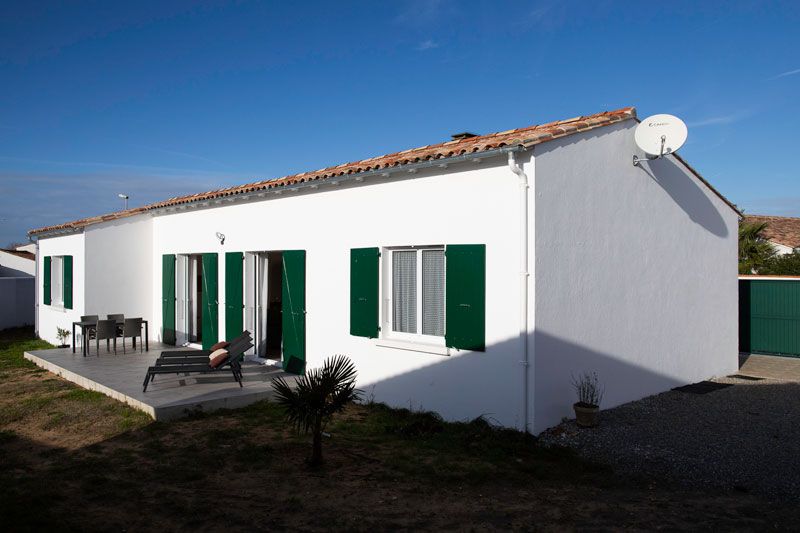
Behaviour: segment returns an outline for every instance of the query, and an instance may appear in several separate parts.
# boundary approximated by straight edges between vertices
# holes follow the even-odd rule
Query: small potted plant
[[[604,393],[604,389],[599,383],[598,377],[596,373],[585,372],[577,378],[573,376],[572,382],[578,397],[578,402],[573,405],[576,416],[577,425],[580,427],[588,428],[597,426],[599,417],[599,407]]]
[[[66,342],[70,334],[68,330],[58,327],[57,328],[57,337],[61,343],[57,348],[67,348],[70,346]]]

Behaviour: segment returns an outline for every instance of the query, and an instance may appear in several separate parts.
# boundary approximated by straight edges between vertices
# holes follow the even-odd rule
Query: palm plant
[[[739,274],[750,274],[758,272],[759,268],[767,261],[775,255],[776,251],[763,235],[763,231],[767,228],[767,223],[758,223],[743,221],[739,226],[738,234],[739,248]]]
[[[355,388],[356,380],[356,370],[351,360],[343,355],[337,355],[325,360],[322,367],[309,370],[306,374],[297,379],[294,388],[282,378],[273,379],[272,386],[276,394],[276,401],[285,411],[287,421],[291,423],[298,432],[305,433],[311,432],[313,436],[312,454],[310,462],[312,466],[318,466],[323,463],[322,452],[322,434],[333,415],[340,412],[350,403],[359,399],[362,391]]]

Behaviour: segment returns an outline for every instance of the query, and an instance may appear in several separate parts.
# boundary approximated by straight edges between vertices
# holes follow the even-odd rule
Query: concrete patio
[[[741,353],[739,356],[740,366],[739,374],[757,377],[800,382],[800,358],[796,357],[777,356],[760,354]]]
[[[243,387],[239,387],[228,370],[216,374],[174,375],[159,375],[148,387],[147,392],[142,392],[142,384],[147,368],[153,365],[160,352],[182,348],[151,341],[149,352],[129,351],[124,355],[119,346],[117,355],[101,347],[99,356],[93,353],[85,358],[80,352],[73,354],[70,348],[33,351],[25,353],[25,358],[37,365],[86,389],[97,391],[145,412],[156,420],[168,420],[199,412],[207,412],[219,409],[238,408],[271,397],[271,380],[277,376],[294,377],[278,367],[266,366],[251,362],[243,363]]]

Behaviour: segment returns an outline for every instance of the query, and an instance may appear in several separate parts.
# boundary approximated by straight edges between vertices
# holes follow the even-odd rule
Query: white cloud
[[[437,48],[439,47],[439,44],[432,39],[428,39],[418,44],[415,49],[418,51],[424,51]]]
[[[768,77],[768,81],[776,80],[784,77],[791,76],[798,74],[800,74],[800,69],[793,69],[795,70],[790,70],[779,74],[773,77],[769,78]]]
[[[687,126],[691,128],[697,128],[709,126],[726,125],[735,123],[747,118],[752,115],[752,111],[744,111],[725,115],[714,116],[687,123]]]

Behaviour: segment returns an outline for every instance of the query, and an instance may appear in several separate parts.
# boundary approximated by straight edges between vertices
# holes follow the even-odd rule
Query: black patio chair
[[[148,385],[156,375],[163,374],[210,374],[230,370],[235,381],[243,388],[242,377],[241,362],[244,356],[244,352],[253,346],[252,342],[248,342],[243,344],[239,344],[236,350],[232,352],[230,350],[224,362],[215,367],[210,366],[210,361],[200,362],[181,362],[179,359],[172,363],[154,366],[149,367],[146,374],[143,385],[143,392],[146,392]]]
[[[140,353],[142,353],[144,344],[142,337],[142,318],[130,318],[124,319],[122,332],[123,346],[123,353],[126,354],[126,349],[125,338],[132,338],[133,346],[135,350],[136,339],[138,336],[140,343]]]
[[[83,339],[84,344],[88,340],[94,340],[95,334],[96,326],[90,326],[85,329],[86,333],[86,339]],[[94,322],[96,323],[99,319],[99,315],[85,315],[80,318],[80,322]]]
[[[97,323],[95,337],[97,354],[99,357],[99,346],[101,340],[106,340],[107,344],[107,351],[110,349],[109,346],[110,341],[113,340],[114,353],[116,354],[117,325],[115,320],[99,320]]]
[[[118,322],[124,322],[124,314],[108,314],[107,317],[108,320],[114,320]],[[118,324],[117,331],[117,336],[122,336],[123,328],[123,324]]]

